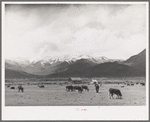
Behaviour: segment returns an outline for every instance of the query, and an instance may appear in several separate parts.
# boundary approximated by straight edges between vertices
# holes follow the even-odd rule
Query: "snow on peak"
[[[109,59],[103,56],[101,57],[96,56],[82,55],[65,55],[67,56],[57,57],[59,56],[54,57],[50,56],[43,58],[45,59],[36,58],[32,59],[29,61],[28,61],[25,59],[17,58],[19,59],[11,60],[17,62],[17,63],[28,64],[32,63],[33,64],[38,62],[42,63],[40,64],[43,65],[47,63],[47,64],[51,64],[59,62],[65,62],[72,63],[78,60],[82,59],[86,59],[90,61],[98,63],[102,63],[108,61]],[[15,62],[10,62],[13,63]]]
[[[102,62],[106,61],[109,59],[103,56],[104,57],[94,57],[87,55],[68,55],[70,56],[56,57],[50,57],[52,56],[47,57],[42,60],[40,60],[41,64],[44,65],[45,63],[54,64],[52,63],[62,62],[67,61],[65,62],[71,63],[81,59],[87,59],[91,61]]]

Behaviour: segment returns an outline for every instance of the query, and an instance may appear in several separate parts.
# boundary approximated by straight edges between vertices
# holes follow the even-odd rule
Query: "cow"
[[[44,88],[44,85],[38,85],[39,88]]]
[[[111,96],[114,100],[113,95],[114,94],[116,94],[118,98],[122,98],[122,95],[119,89],[116,89],[110,88],[108,93],[110,97],[111,100]]]
[[[7,87],[10,87],[10,85],[7,85]]]
[[[23,93],[24,89],[22,86],[21,86],[18,86],[18,92],[22,91]]]
[[[80,86],[83,87],[81,88],[86,90],[84,91],[89,91],[89,90],[88,86],[82,86],[84,85]]]
[[[131,84],[131,86],[134,86],[134,84]]]
[[[143,86],[145,86],[145,83],[139,83]]]
[[[120,86],[123,87],[125,86]]]
[[[10,87],[10,89],[15,89],[15,87]]]
[[[74,87],[72,85],[70,86],[66,86],[66,91],[73,91]]]
[[[97,94],[99,91],[99,85],[97,84],[95,84],[95,89]]]
[[[130,84],[127,84],[127,86],[130,86]]]
[[[78,92],[82,93],[83,90],[81,86],[73,86],[74,91],[75,90],[78,90]]]

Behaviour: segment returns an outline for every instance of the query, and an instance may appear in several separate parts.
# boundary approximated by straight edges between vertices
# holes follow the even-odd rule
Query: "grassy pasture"
[[[129,78],[119,79],[115,78],[109,79],[111,78],[101,79],[97,79],[97,80],[102,82],[99,93],[96,93],[95,89],[93,84],[89,84],[90,80],[92,79],[84,78],[82,84],[73,84],[73,86],[78,85],[86,85],[89,87],[90,91],[83,91],[82,93],[78,93],[78,91],[71,92],[67,92],[65,87],[71,84],[66,80],[61,80],[57,81],[57,80],[52,81],[52,80],[47,81],[37,80],[23,80],[25,79],[17,80],[7,80],[5,84],[5,105],[8,106],[137,106],[146,105],[146,88],[145,86],[141,86],[140,84],[132,86],[127,86],[122,83],[125,81],[132,81],[133,83],[140,82],[145,82],[145,79],[141,78]],[[114,94],[114,99],[110,99],[108,96],[108,92],[109,88],[115,88],[119,89],[122,93],[122,99],[116,99],[116,97]],[[24,88],[24,92],[18,92],[17,88],[18,84],[22,84]],[[45,88],[39,88],[36,86],[40,83],[44,84]],[[7,87],[8,85],[16,87],[16,89],[10,89],[10,87]],[[119,85],[117,84],[120,83]],[[120,86],[125,86],[123,87]]]

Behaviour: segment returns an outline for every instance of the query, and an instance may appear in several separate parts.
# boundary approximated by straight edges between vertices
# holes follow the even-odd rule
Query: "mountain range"
[[[5,62],[5,77],[8,78],[32,78],[36,77],[37,78],[44,77],[48,78],[49,77],[96,77],[119,77],[140,76],[145,76],[146,72],[146,49],[136,55],[129,57],[129,59],[125,60],[119,60],[109,59],[105,57],[94,57],[87,55],[71,56],[61,57],[63,58],[55,57],[48,57],[44,59],[30,61],[18,59],[16,60],[10,60],[6,59]]]

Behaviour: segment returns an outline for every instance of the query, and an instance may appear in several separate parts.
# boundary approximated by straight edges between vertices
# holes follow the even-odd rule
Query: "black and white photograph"
[[[3,43],[2,52],[2,68],[3,80],[2,85],[3,89],[3,107],[8,108],[15,107],[19,108],[46,107],[51,108],[55,107],[59,108],[61,107],[66,108],[73,107],[74,112],[88,113],[90,109],[95,108],[100,109],[106,107],[113,107],[113,109],[120,107],[126,108],[129,107],[143,107],[142,112],[148,105],[148,89],[149,84],[148,73],[149,46],[148,41],[148,14],[148,2],[40,2],[4,2],[2,9],[3,18],[2,19],[2,45]],[[137,119],[145,119],[138,116]],[[148,117],[145,113],[145,118],[149,118]],[[86,120],[90,120],[88,116]]]

